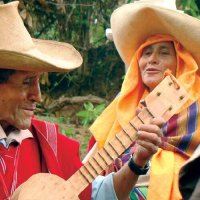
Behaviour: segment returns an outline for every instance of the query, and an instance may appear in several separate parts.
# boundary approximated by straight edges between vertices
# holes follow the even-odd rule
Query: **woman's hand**
[[[151,159],[152,155],[156,153],[161,143],[161,139],[162,133],[161,128],[164,123],[164,120],[161,118],[155,118],[151,120],[150,124],[143,124],[138,128],[137,137],[136,144],[137,142],[137,148],[133,156],[134,161],[137,165],[142,166],[143,166]]]

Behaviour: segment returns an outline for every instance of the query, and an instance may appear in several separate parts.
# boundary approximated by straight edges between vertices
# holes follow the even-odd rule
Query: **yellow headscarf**
[[[198,73],[197,75],[198,68],[197,64],[190,53],[177,41],[173,37],[166,35],[155,35],[148,38],[138,49],[133,56],[132,60],[124,79],[121,90],[120,95],[114,99],[111,103],[97,119],[90,128],[90,130],[98,143],[98,147],[102,148],[106,142],[107,142],[117,134],[135,115],[135,111],[141,99],[148,94],[148,91],[146,90],[142,81],[138,65],[138,61],[141,56],[142,51],[145,47],[155,43],[167,41],[172,41],[174,44],[177,56],[176,77],[179,81],[189,93],[191,98],[191,102],[195,101],[200,95],[200,79]]]

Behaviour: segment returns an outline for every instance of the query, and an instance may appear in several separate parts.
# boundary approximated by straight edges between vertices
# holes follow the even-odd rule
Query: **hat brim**
[[[111,16],[111,26],[115,45],[122,59],[126,65],[129,65],[133,56],[135,52],[142,43],[150,36],[157,34],[163,34],[172,36],[184,46],[192,55],[197,62],[198,66],[200,66],[200,35],[200,20],[183,13],[173,10],[167,9],[162,7],[154,6],[146,4],[139,4],[134,3],[130,4],[127,4],[115,10]]]
[[[1,64],[0,68],[3,68],[19,70],[28,71],[51,72],[67,72],[79,67],[82,63],[82,58],[79,52],[71,45],[70,44],[53,41],[47,40],[33,39],[34,47],[28,51],[18,52],[0,49],[0,52]]]

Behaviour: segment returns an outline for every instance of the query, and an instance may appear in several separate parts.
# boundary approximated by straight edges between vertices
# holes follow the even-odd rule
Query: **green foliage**
[[[105,108],[105,104],[100,104],[96,106],[95,106],[90,102],[86,102],[88,103],[84,103],[84,106],[83,104],[84,109],[78,112],[77,115],[81,120],[81,124],[86,127],[88,127],[101,113]]]
[[[46,89],[48,92],[50,94],[56,91],[57,90],[61,90],[62,92],[62,88],[67,88],[71,86],[71,85],[78,86],[80,81],[78,76],[77,74],[69,73],[49,73],[49,78],[50,82],[52,82],[51,86],[46,88]]]
[[[37,116],[38,119],[47,121],[60,124],[64,123],[67,124],[69,123],[69,118],[67,117],[62,117],[64,116],[58,117],[50,116],[50,113],[46,113],[46,115],[44,116]]]
[[[86,133],[81,141],[81,145],[80,143],[81,147],[80,145],[81,153],[81,157],[84,158],[87,153],[88,143],[89,139],[90,141],[91,135],[92,134],[88,133],[87,134]]]
[[[75,130],[72,128],[70,128],[66,129],[62,128],[61,130],[61,134],[62,133],[67,136],[70,137],[74,138],[75,134]]]
[[[104,25],[97,22],[95,24],[95,21],[93,27],[92,25],[91,28],[90,43],[95,47],[97,47],[101,45],[102,45],[102,40],[104,44],[105,40],[105,28],[102,26]],[[94,20],[96,21],[97,19]]]
[[[47,121],[58,124],[59,125],[59,129],[60,133],[61,133],[70,137],[74,137],[75,133],[75,130],[72,128],[65,128],[67,127],[63,125],[69,124],[69,118],[67,117],[55,117],[51,116],[48,114],[45,115],[47,116],[37,116],[38,119]]]
[[[178,8],[179,6],[181,10],[184,10],[184,12],[192,16],[200,19],[200,14],[198,6],[199,4],[199,0],[181,0],[183,1],[179,1],[178,6]]]

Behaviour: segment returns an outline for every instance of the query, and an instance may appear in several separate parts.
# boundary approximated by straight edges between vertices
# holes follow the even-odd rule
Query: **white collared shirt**
[[[28,129],[24,130],[20,130],[16,129],[12,131],[8,134],[8,137],[6,134],[1,125],[0,126],[0,145],[1,143],[4,147],[8,148],[11,143],[16,142],[19,144],[21,144],[22,141],[27,138],[33,138],[33,135],[32,134]]]

